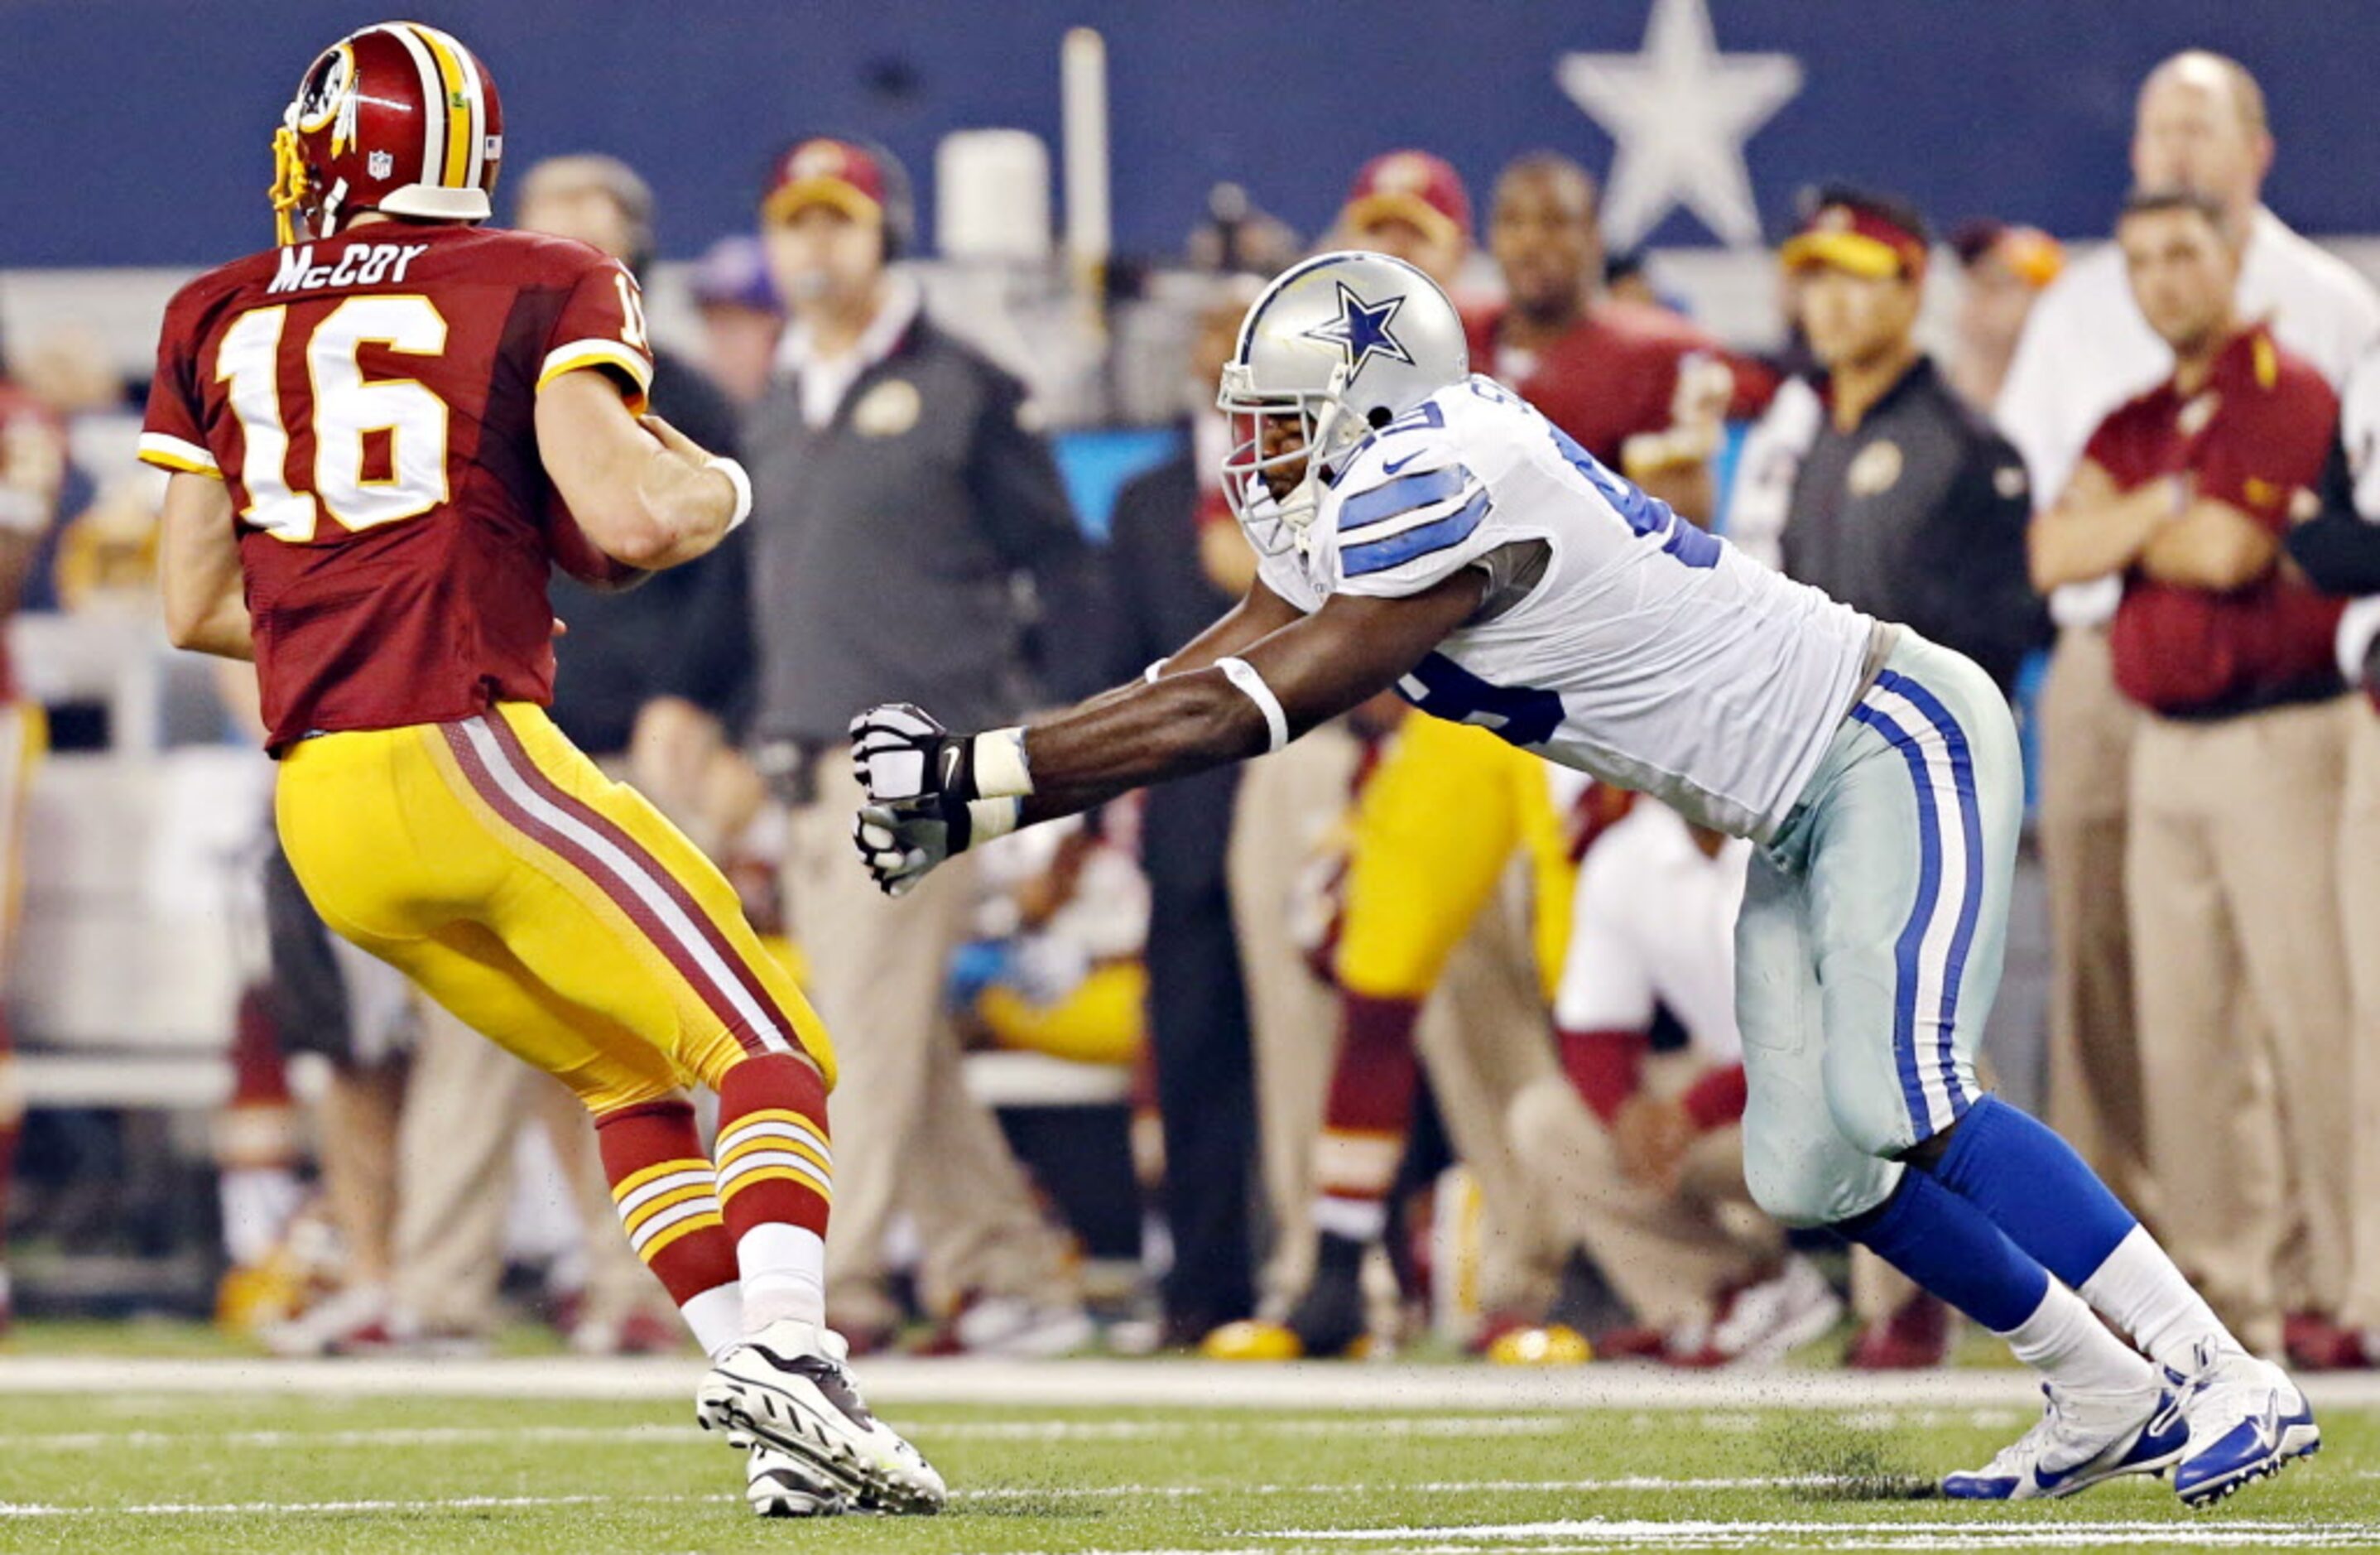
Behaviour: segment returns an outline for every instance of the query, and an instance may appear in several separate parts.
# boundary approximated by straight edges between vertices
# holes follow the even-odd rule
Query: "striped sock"
[[[824,1084],[816,1068],[795,1054],[769,1054],[746,1059],[730,1069],[719,1087],[720,1124],[714,1148],[719,1199],[728,1233],[734,1237],[743,1292],[745,1330],[750,1334],[783,1318],[824,1325],[824,1238],[832,1198],[832,1167]]]
[[[702,1348],[714,1358],[739,1342],[743,1331],[735,1250],[722,1220],[711,1162],[701,1148],[691,1105],[681,1099],[631,1106],[601,1115],[596,1122],[599,1149],[617,1209],[633,1248],[676,1302]]]
[[[1316,1223],[1319,1230],[1359,1243],[1377,1241],[1384,1232],[1387,1199],[1405,1148],[1418,1079],[1414,1031],[1420,1009],[1418,1001],[1342,994],[1337,1058],[1327,1098],[1323,1131],[1316,1145]]]

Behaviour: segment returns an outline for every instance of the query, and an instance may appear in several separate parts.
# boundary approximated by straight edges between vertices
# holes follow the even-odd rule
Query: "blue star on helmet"
[[[1376,305],[1364,300],[1342,281],[1335,281],[1339,310],[1338,317],[1302,333],[1302,337],[1318,340],[1340,346],[1352,381],[1374,356],[1414,366],[1415,359],[1389,328],[1405,300],[1402,296],[1391,297]]]

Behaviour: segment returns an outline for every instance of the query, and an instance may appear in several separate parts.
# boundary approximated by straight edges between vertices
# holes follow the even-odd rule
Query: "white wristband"
[[[978,795],[987,797],[1019,797],[1033,794],[1034,788],[1025,751],[1025,730],[1019,726],[987,732],[976,736],[972,752],[975,784]]]
[[[1017,829],[1021,817],[1021,800],[1014,797],[978,798],[968,802],[969,832],[968,847],[972,849],[991,839],[1008,834]]]
[[[753,504],[753,495],[748,475],[737,460],[714,455],[706,461],[704,468],[724,475],[730,481],[735,492],[735,507],[724,532],[732,532],[748,518]]]
[[[1216,661],[1215,667],[1222,672],[1235,687],[1256,703],[1266,722],[1269,738],[1269,752],[1277,752],[1285,747],[1290,738],[1285,712],[1277,698],[1255,668],[1238,657],[1225,657]]]

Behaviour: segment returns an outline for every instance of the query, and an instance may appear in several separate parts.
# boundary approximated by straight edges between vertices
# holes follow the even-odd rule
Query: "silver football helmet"
[[[1222,489],[1251,541],[1263,554],[1277,555],[1299,543],[1318,505],[1320,485],[1370,432],[1435,393],[1469,376],[1469,358],[1462,320],[1446,294],[1422,270],[1384,254],[1351,249],[1315,256],[1278,276],[1252,304],[1242,324],[1232,359],[1222,371],[1218,406],[1232,418],[1232,445],[1222,466]],[[1293,444],[1279,431],[1269,452],[1267,423],[1297,416],[1304,434]],[[1293,489],[1277,496],[1268,478],[1293,468],[1301,460],[1304,473]]]

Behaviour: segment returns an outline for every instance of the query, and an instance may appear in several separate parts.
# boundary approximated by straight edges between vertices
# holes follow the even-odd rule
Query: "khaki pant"
[[[2350,1184],[2354,1216],[2351,1290],[2339,1315],[2344,1321],[2380,1330],[2380,715],[2359,699],[2349,710],[2347,774],[2338,853],[2339,896],[2351,991],[2355,1127]]]
[[[500,1049],[427,999],[420,999],[421,1023],[399,1121],[393,1285],[396,1305],[435,1333],[484,1334],[493,1324],[516,1144],[522,1124],[532,1119],[546,1128],[585,1233],[588,1275],[582,1321],[614,1324],[638,1308],[672,1313],[671,1304],[622,1235],[586,1110],[566,1087]]]
[[[1644,1324],[1665,1330],[1713,1316],[1713,1296],[1722,1286],[1749,1280],[1782,1255],[1783,1233],[1754,1208],[1742,1178],[1741,1129],[1728,1126],[1703,1136],[1686,1156],[1677,1192],[1668,1195],[1624,1176],[1609,1132],[1585,1106],[1566,1077],[1557,1073],[1533,1080],[1513,1097],[1509,1112],[1512,1137],[1564,1233],[1585,1249]]]
[[[912,1216],[923,1247],[922,1283],[928,1303],[942,1308],[968,1292],[1058,1303],[1077,1299],[1061,1235],[1042,1219],[1028,1184],[990,1112],[965,1089],[961,1045],[944,1010],[944,981],[953,950],[967,936],[978,887],[977,860],[962,854],[899,900],[880,894],[856,856],[850,833],[861,794],[845,751],[835,747],[818,758],[818,797],[794,812],[783,881],[789,919],[809,966],[808,994],[835,1041],[841,1075],[831,1101],[837,1190],[827,1248],[829,1311],[839,1327],[889,1326],[898,1316],[883,1285],[885,1237],[898,1213]]]
[[[2252,1348],[2277,1349],[2285,1305],[2337,1313],[2347,1291],[2350,1163],[2354,1148],[2347,970],[2338,929],[2338,857],[2347,708],[2337,701],[2272,710],[2203,724],[2143,717],[2135,741],[2127,882],[2135,952],[2151,1167],[2166,1207],[2163,1240],[2218,1311]],[[2296,1227],[2301,1221],[2301,1293],[2283,1267]]]
[[[1299,882],[1318,849],[1346,811],[1360,746],[1343,727],[1333,723],[1314,731],[1278,753],[1245,765],[1238,787],[1227,865],[1253,1041],[1263,1189],[1270,1225],[1270,1245],[1257,1284],[1263,1309],[1276,1317],[1303,1291],[1312,1271],[1313,1143],[1319,1132],[1333,1054],[1337,996],[1310,971],[1300,948]]]
[[[2139,1035],[2135,1027],[2131,923],[2126,907],[2126,833],[2133,737],[2141,714],[2115,687],[2107,633],[2101,628],[2068,628],[2058,638],[2041,703],[2042,779],[2037,831],[2048,891],[2051,929],[2046,1119],[2137,1213],[2154,1220],[2155,1188],[2150,1174]]]
[[[1517,859],[1449,963],[1416,1027],[1416,1046],[1451,1145],[1478,1187],[1482,1209],[1477,1297],[1480,1313],[1540,1317],[1556,1295],[1563,1258],[1572,1241],[1507,1123],[1515,1099],[1526,1087],[1550,1080],[1568,1086],[1557,1064],[1535,948],[1530,866]]]

